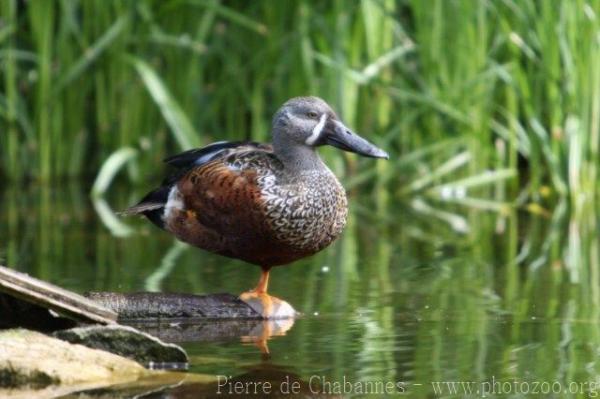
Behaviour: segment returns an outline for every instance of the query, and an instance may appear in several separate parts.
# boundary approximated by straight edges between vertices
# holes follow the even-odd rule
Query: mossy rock
[[[157,365],[176,363],[182,364],[179,368],[187,365],[188,360],[186,352],[178,345],[166,343],[151,335],[127,326],[113,325],[106,326],[97,325],[93,326],[82,327],[54,332],[53,336],[74,344],[81,344],[91,348],[107,351],[136,361],[151,368]]]
[[[20,329],[0,331],[0,393],[2,388],[14,388],[18,387],[41,388],[55,384],[78,384],[102,381],[113,383],[118,383],[135,380],[151,373],[140,364],[134,361],[103,351],[89,348],[81,345],[73,344],[32,331]]]

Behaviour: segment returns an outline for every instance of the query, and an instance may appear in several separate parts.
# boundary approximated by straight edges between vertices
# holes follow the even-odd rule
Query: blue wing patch
[[[239,141],[232,142],[220,141],[221,142],[216,142],[202,148],[192,149],[167,158],[163,161],[168,164],[177,168],[187,168],[204,164],[219,157],[222,151],[247,144],[247,142]]]

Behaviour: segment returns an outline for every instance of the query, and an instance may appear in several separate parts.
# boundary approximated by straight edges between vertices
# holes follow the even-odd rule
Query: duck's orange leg
[[[285,301],[267,294],[270,268],[263,268],[260,279],[256,287],[252,290],[245,292],[240,295],[240,299],[246,303],[266,319],[275,318],[292,318],[296,316],[295,310]]]
[[[267,292],[269,280],[269,275],[270,269],[262,269],[260,278],[256,288],[255,287],[254,292],[264,294],[268,293]]]

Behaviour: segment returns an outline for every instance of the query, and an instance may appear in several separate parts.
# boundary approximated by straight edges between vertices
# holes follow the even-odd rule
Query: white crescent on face
[[[327,114],[323,113],[320,118],[319,122],[315,126],[312,131],[311,135],[306,139],[305,143],[310,146],[314,145],[314,144],[318,139],[325,125],[327,118]]]

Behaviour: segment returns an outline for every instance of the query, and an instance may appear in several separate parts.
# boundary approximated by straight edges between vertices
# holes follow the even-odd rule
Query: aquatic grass
[[[92,197],[99,197],[105,194],[111,183],[119,171],[125,166],[134,162],[138,155],[137,149],[125,147],[114,152],[103,164],[95,180],[91,190]]]
[[[468,164],[472,157],[471,153],[468,151],[463,151],[455,155],[433,170],[423,176],[418,178],[407,186],[406,189],[412,192],[417,192],[438,179],[453,172],[457,169]]]
[[[148,276],[147,276],[144,282],[144,288],[150,292],[160,292],[162,281],[171,274],[176,265],[176,261],[181,255],[184,252],[190,248],[188,245],[180,241],[175,241],[172,247],[167,251],[162,259],[161,258],[160,265]]]
[[[32,32],[33,45],[37,56],[37,66],[35,70],[37,83],[35,88],[34,103],[34,125],[36,129],[37,144],[39,153],[39,159],[35,173],[43,180],[48,180],[52,175],[52,160],[53,144],[59,133],[52,129],[52,123],[51,116],[53,112],[50,96],[53,78],[52,73],[52,63],[54,44],[54,16],[57,8],[50,2],[37,1],[31,3],[27,9],[29,19]]]
[[[450,191],[463,190],[497,182],[503,179],[510,179],[516,175],[516,171],[511,169],[498,169],[491,171],[485,171],[482,173],[477,175],[469,176],[465,178],[447,183],[440,186],[436,186],[430,189],[440,195],[444,192]]]
[[[131,60],[142,79],[146,87],[159,108],[175,137],[182,150],[186,150],[195,147],[199,146],[199,136],[185,114],[181,109],[177,102],[170,93],[156,73],[148,64],[138,59]]]
[[[411,206],[415,211],[425,215],[434,219],[437,219],[448,224],[453,230],[459,233],[467,233],[470,229],[467,220],[463,216],[453,213],[435,208],[428,204],[422,199],[418,198],[411,201]]]
[[[108,204],[108,203],[104,198],[98,197],[93,197],[92,202],[95,211],[103,225],[110,231],[113,236],[122,238],[127,237],[135,233],[135,230],[126,224],[115,212]]]
[[[19,140],[18,136],[19,132],[16,126],[17,122],[17,82],[16,77],[17,67],[15,54],[16,52],[15,45],[14,32],[17,24],[16,15],[16,0],[10,0],[2,3],[2,12],[6,19],[5,25],[2,29],[0,35],[0,43],[5,42],[7,50],[4,59],[4,91],[5,95],[3,99],[3,112],[6,123],[6,130],[0,139],[0,145],[5,148],[7,157],[2,157],[5,161],[3,168],[7,171],[6,173],[17,177],[21,177],[21,162],[19,158],[20,151],[18,146]]]
[[[80,78],[111,44],[124,30],[128,21],[128,15],[122,15],[117,19],[97,41],[88,48],[85,51],[79,59],[73,63],[70,67],[61,77],[52,89],[52,96],[56,96],[67,86],[79,78]]]
[[[493,169],[516,171],[516,176],[489,183],[503,187],[504,202],[525,186],[532,202],[544,201],[543,191],[550,187],[553,197],[566,197],[579,205],[597,194],[597,165],[600,149],[600,5],[594,1],[560,1],[555,4],[531,1],[406,1],[376,0],[336,1],[320,4],[304,0],[288,4],[260,1],[247,3],[198,0],[163,4],[151,1],[129,2],[74,1],[70,2],[32,1],[19,8],[15,0],[6,0],[0,7],[0,129],[0,160],[5,178],[55,180],[62,177],[95,175],[104,161],[119,148],[132,147],[140,150],[139,165],[143,177],[160,173],[155,164],[171,152],[216,140],[268,140],[269,120],[276,107],[293,95],[317,94],[331,102],[348,124],[391,152],[391,161],[375,163],[335,152],[326,152],[327,161],[353,185],[374,188],[380,209],[388,205],[387,193],[418,193],[408,187],[418,179],[437,180],[414,172],[419,168],[433,174],[445,161],[467,150],[472,160],[444,178],[455,181]],[[411,160],[419,150],[448,140],[462,141],[463,146],[451,154],[438,147],[425,162]]]

